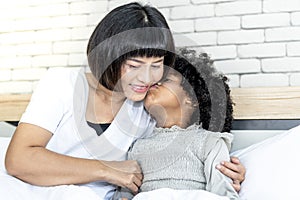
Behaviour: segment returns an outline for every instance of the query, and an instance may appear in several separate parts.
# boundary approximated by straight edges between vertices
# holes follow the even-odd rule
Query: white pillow
[[[277,136],[275,136],[234,153],[232,154],[238,157],[246,168],[246,174],[245,179],[241,186],[241,190],[239,194],[241,199],[250,200],[280,200],[287,199],[289,200],[300,199],[300,192],[299,188],[300,174],[300,125]]]
[[[10,141],[10,138],[6,137],[0,137],[0,176],[2,172],[5,173],[6,173],[5,164],[4,164],[6,152],[8,146]]]

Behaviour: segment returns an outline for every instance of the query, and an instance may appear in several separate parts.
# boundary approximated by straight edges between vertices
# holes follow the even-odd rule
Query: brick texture
[[[187,46],[197,50],[207,52],[215,61],[215,67],[229,77],[230,87],[278,86],[293,85],[300,85],[300,0],[253,0],[249,1],[227,0],[142,0],[141,3],[148,3],[161,11],[172,29],[177,47]],[[0,93],[23,93],[32,92],[39,79],[46,70],[51,67],[79,67],[87,64],[86,59],[86,48],[88,40],[95,27],[108,12],[118,6],[131,1],[113,0],[35,0],[17,1],[6,1],[0,8]]]

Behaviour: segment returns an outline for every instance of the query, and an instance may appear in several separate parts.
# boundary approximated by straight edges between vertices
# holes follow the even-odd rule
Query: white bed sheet
[[[33,186],[22,181],[7,174],[5,169],[4,162],[6,150],[8,146],[10,139],[9,137],[0,137],[0,163],[1,161],[0,168],[0,196],[2,200],[21,200],[19,199],[26,200],[87,200],[85,199],[94,200],[100,200],[100,198],[95,194],[93,190],[85,186],[67,185],[56,186],[50,187],[43,187]]]
[[[100,199],[90,188],[82,186],[69,185],[65,185],[52,187],[43,187],[33,186],[11,176],[7,174],[5,169],[4,162],[6,150],[8,146],[10,141],[10,137],[0,137],[0,159],[1,163],[0,168],[0,193],[1,199],[6,200],[17,200],[21,199],[26,200],[71,200],[87,200],[85,199],[94,200],[98,200]],[[209,200],[228,200],[228,197],[222,197],[212,193],[206,191],[200,190],[174,190],[166,188],[164,188],[157,190],[138,194],[133,200],[143,200],[164,199],[177,200],[186,199],[195,200],[199,199],[200,200],[204,199]]]
[[[99,200],[99,197],[89,188],[83,186],[67,185],[58,186],[52,187],[42,187],[32,186],[17,179],[8,175],[7,174],[4,165],[4,159],[7,147],[9,143],[10,139],[9,137],[0,137],[0,195],[1,199],[6,200],[16,200],[20,199],[29,200],[41,200],[39,199],[48,200],[70,200],[68,199],[77,200],[85,199],[94,200]],[[165,188],[156,191],[152,191],[148,193],[142,193],[136,196],[134,200],[162,199],[189,199],[193,200],[202,199],[222,200],[226,197],[221,197],[210,193],[205,191],[190,191],[192,190],[184,191],[177,191]],[[248,141],[250,135],[252,134],[251,131],[244,131],[236,134],[235,143],[236,150],[249,145],[253,143]],[[266,134],[262,134],[255,131],[257,137],[253,138],[258,142],[267,138]],[[272,133],[268,132],[268,137],[278,134],[284,131],[276,131]],[[259,144],[257,143],[251,146],[253,148]],[[279,150],[285,147],[284,146],[280,146]],[[244,160],[242,160],[244,164],[248,163]],[[232,153],[237,153],[241,151],[237,151]],[[298,145],[298,140],[295,141]],[[164,198],[161,197],[165,194]],[[249,176],[247,180],[250,180]],[[245,140],[247,140],[245,144]],[[258,200],[257,198],[254,200]],[[236,154],[238,156],[240,155]]]
[[[134,200],[153,200],[157,199],[172,200],[180,200],[184,199],[189,200],[229,200],[229,198],[227,197],[220,196],[207,191],[201,190],[177,190],[166,188],[162,188],[160,189],[159,189],[147,192],[143,192],[136,195],[133,199]]]

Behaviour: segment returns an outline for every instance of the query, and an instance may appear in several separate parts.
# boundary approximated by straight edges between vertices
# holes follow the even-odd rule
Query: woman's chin
[[[130,95],[126,95],[127,97],[127,99],[137,102],[138,101],[143,101],[145,98],[147,93],[146,92],[144,93],[135,93]]]

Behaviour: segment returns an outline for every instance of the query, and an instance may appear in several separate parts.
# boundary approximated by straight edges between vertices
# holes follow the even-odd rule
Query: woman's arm
[[[244,166],[242,165],[237,157],[232,157],[230,158],[231,162],[225,161],[221,162],[218,166],[217,164],[217,169],[223,173],[225,175],[233,180],[233,186],[236,191],[239,192],[241,188],[241,183],[244,181],[245,177],[246,170]]]
[[[52,136],[52,133],[38,126],[25,123],[20,123],[15,132],[8,148],[5,160],[5,165],[8,173],[24,181],[35,185],[48,186],[66,184],[80,184],[97,181],[104,181],[124,187],[126,187],[135,192],[137,192],[138,188],[141,184],[142,176],[141,170],[136,161],[103,161],[78,158],[68,156],[56,153],[45,148],[47,144]]]

